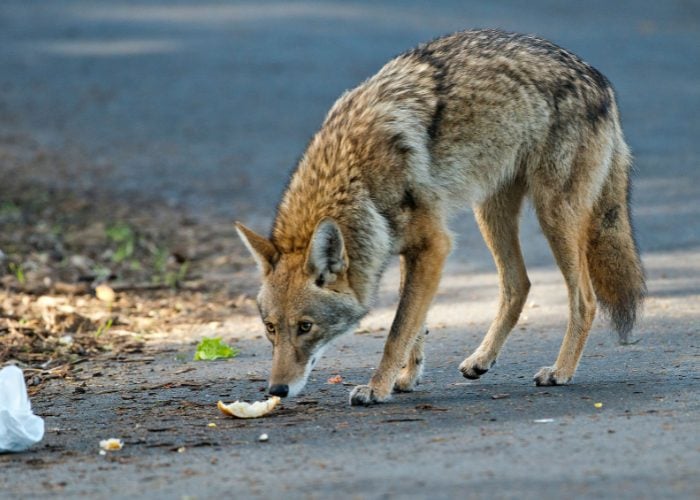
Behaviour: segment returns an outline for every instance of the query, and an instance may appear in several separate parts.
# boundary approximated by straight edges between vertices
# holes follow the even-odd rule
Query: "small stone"
[[[113,289],[109,286],[103,283],[99,285],[95,288],[95,293],[97,298],[101,301],[108,303],[114,302],[116,295]]]

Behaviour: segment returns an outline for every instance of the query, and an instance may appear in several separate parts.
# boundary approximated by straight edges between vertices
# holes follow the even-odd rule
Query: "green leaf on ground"
[[[212,338],[204,337],[197,346],[195,354],[193,359],[196,361],[203,360],[211,360],[232,358],[238,355],[241,351],[224,343],[220,337]]]

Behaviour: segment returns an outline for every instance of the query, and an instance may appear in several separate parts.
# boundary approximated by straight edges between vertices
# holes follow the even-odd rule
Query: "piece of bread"
[[[265,401],[260,401],[252,403],[237,401],[228,405],[224,404],[222,401],[218,401],[217,406],[222,413],[239,418],[256,418],[261,417],[273,411],[276,406],[280,403],[281,399],[277,396],[273,396]]]

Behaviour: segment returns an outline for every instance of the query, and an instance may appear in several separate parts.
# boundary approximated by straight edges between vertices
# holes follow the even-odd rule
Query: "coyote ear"
[[[235,226],[240,238],[254,257],[263,275],[266,275],[271,272],[274,264],[278,259],[279,255],[274,245],[267,239],[259,235],[239,222],[235,222]]]
[[[348,268],[348,259],[341,230],[337,223],[332,218],[324,218],[318,224],[312,237],[307,254],[305,268],[308,274],[315,277],[318,285],[322,286],[326,283],[331,283]]]

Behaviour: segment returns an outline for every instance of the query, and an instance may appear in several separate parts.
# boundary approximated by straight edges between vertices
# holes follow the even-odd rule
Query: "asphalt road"
[[[206,218],[239,218],[264,231],[289,171],[336,96],[375,72],[391,56],[425,39],[466,27],[495,27],[543,35],[579,54],[606,74],[617,89],[626,135],[635,155],[634,208],[637,234],[649,278],[649,299],[633,347],[614,346],[604,321],[597,320],[573,386],[535,389],[530,376],[554,360],[565,323],[565,291],[531,213],[523,221],[523,247],[534,287],[526,312],[493,371],[474,384],[461,379],[456,366],[478,343],[495,308],[496,284],[492,263],[470,216],[454,221],[459,240],[431,315],[426,379],[419,391],[370,409],[347,407],[348,386],[325,384],[327,378],[339,372],[350,383],[365,383],[383,345],[378,330],[390,323],[396,277],[391,268],[376,311],[363,325],[374,333],[349,337],[317,368],[306,394],[266,420],[241,423],[219,418],[212,404],[217,398],[258,397],[261,384],[247,373],[266,374],[269,349],[251,330],[241,332],[242,357],[230,362],[196,365],[176,361],[173,354],[189,352],[186,344],[155,352],[153,362],[86,367],[83,393],[54,384],[34,401],[36,412],[47,417],[47,439],[31,453],[0,457],[0,497],[175,497],[254,496],[302,498],[464,497],[529,498],[593,497],[616,498],[697,498],[700,494],[700,370],[700,203],[700,3],[687,1],[573,2],[312,2],[267,3],[110,1],[106,2],[4,0],[0,5],[0,144],[39,147],[76,162],[75,178],[48,168],[39,183],[108,185],[127,202],[131,193],[161,198]],[[128,441],[124,451],[105,457],[97,455],[96,442],[118,431]],[[268,443],[256,442],[261,431],[271,435]]]

